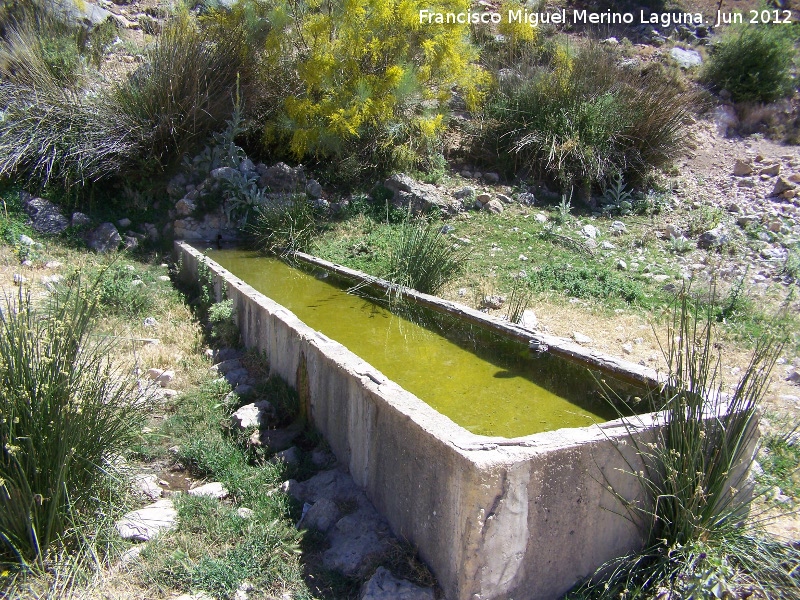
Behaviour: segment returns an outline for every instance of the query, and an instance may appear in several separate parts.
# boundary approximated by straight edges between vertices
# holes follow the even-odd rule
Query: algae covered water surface
[[[567,427],[580,427],[614,418],[616,414],[598,392],[598,385],[585,368],[545,353],[531,353],[526,346],[450,317],[401,303],[390,312],[384,302],[350,293],[330,275],[291,267],[280,260],[241,250],[209,251],[210,257],[235,275],[291,311],[308,325],[339,342],[403,387],[469,431],[481,435],[515,437]]]

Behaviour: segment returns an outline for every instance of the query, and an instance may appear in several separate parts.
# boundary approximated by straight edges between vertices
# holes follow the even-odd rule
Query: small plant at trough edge
[[[661,389],[649,398],[651,410],[661,411],[661,421],[652,443],[642,439],[635,423],[627,421],[628,440],[641,458],[641,464],[628,463],[628,474],[635,478],[646,499],[644,503],[625,503],[628,518],[641,526],[646,542],[644,549],[604,564],[591,579],[569,594],[568,598],[653,598],[694,599],[738,597],[740,591],[769,598],[800,598],[799,550],[764,536],[753,517],[747,520],[754,489],[748,473],[757,449],[759,406],[767,390],[771,371],[783,345],[774,339],[762,339],[755,348],[748,367],[731,393],[727,395],[720,374],[720,345],[714,342],[713,313],[691,306],[685,289],[669,327],[667,344],[662,349],[669,368]],[[626,499],[611,490],[622,502]]]
[[[464,271],[467,259],[467,248],[455,246],[441,231],[441,225],[435,220],[423,225],[407,220],[399,229],[399,233],[393,242],[390,254],[387,279],[399,285],[430,294],[436,294],[450,281]]]
[[[257,248],[268,253],[287,256],[296,251],[304,252],[309,250],[316,230],[316,218],[313,207],[309,203],[304,195],[298,194],[280,201],[260,204],[254,207],[255,217],[255,223],[247,226],[247,230]]]
[[[522,322],[523,315],[528,308],[532,299],[532,292],[526,278],[522,275],[518,275],[514,277],[512,286],[507,305],[506,315],[509,321],[513,323],[518,324]]]

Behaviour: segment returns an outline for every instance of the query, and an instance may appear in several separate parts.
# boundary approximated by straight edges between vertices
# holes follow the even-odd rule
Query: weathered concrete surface
[[[298,389],[306,414],[325,437],[332,450],[398,535],[416,546],[450,600],[548,600],[557,597],[604,562],[642,545],[639,528],[624,516],[625,509],[607,487],[635,503],[641,491],[636,479],[623,473],[638,465],[625,425],[617,421],[585,428],[561,430],[512,439],[483,437],[469,433],[403,389],[342,346],[302,323],[296,316],[188,246],[177,245],[186,274],[196,276],[197,262],[205,259],[215,276],[218,292],[224,276],[228,297],[233,300],[245,344],[267,353],[272,371]],[[641,417],[641,430],[646,436],[653,419]]]

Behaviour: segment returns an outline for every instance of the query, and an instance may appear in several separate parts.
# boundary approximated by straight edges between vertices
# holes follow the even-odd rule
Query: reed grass
[[[409,219],[399,227],[390,249],[386,278],[396,284],[429,294],[436,294],[448,283],[464,272],[468,257],[467,249],[454,244],[447,236],[441,233],[441,223],[434,220],[426,223],[419,223]]]
[[[747,517],[755,495],[749,472],[757,447],[760,404],[766,392],[772,369],[783,345],[770,337],[761,340],[756,346],[749,364],[733,391],[726,390],[721,379],[721,346],[714,341],[714,313],[693,308],[685,292],[674,312],[663,351],[669,369],[661,390],[649,398],[650,408],[664,416],[653,441],[645,442],[635,433],[636,425],[629,425],[629,437],[644,465],[628,464],[630,476],[635,478],[649,502],[628,505],[628,517],[641,526],[647,542],[643,550],[607,563],[591,578],[568,597],[572,598],[720,598],[754,594],[768,598],[800,598],[800,551],[761,533],[758,516]]]
[[[100,339],[91,336],[92,324],[97,312],[94,287],[77,282],[61,294],[53,294],[41,308],[34,307],[30,294],[20,290],[16,296],[7,298],[0,317],[0,514],[0,561],[26,570],[41,570],[63,549],[79,544],[87,523],[102,503],[99,499],[115,454],[121,452],[138,434],[147,406],[136,386],[114,367],[108,357],[110,348]]]
[[[598,187],[622,173],[627,181],[637,182],[651,170],[666,165],[679,154],[689,138],[687,126],[691,119],[692,96],[658,71],[641,72],[622,66],[617,55],[597,45],[591,44],[579,50],[568,66],[541,65],[531,69],[531,75],[502,79],[497,94],[487,107],[487,136],[481,140],[514,160],[513,169],[524,169],[559,183],[564,190],[574,186],[583,193],[590,186]]]

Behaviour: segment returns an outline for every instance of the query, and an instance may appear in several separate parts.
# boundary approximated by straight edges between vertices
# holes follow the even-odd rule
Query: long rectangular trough
[[[628,519],[617,493],[631,503],[641,501],[637,480],[626,473],[639,462],[629,438],[631,427],[618,420],[583,428],[563,429],[513,439],[478,436],[465,430],[392,381],[349,350],[301,322],[294,314],[248,285],[186,243],[175,242],[183,277],[197,278],[199,263],[205,262],[213,276],[218,299],[223,288],[234,304],[244,343],[267,354],[271,372],[283,378],[298,391],[308,417],[398,535],[414,545],[435,574],[448,600],[550,600],[558,597],[606,561],[637,548],[643,544],[642,531]],[[552,350],[627,377],[634,381],[654,383],[653,373],[588,351],[562,340],[545,338]],[[532,333],[464,307],[416,293],[417,299],[463,315],[514,335],[532,337]],[[637,435],[652,436],[653,414],[636,417]]]

